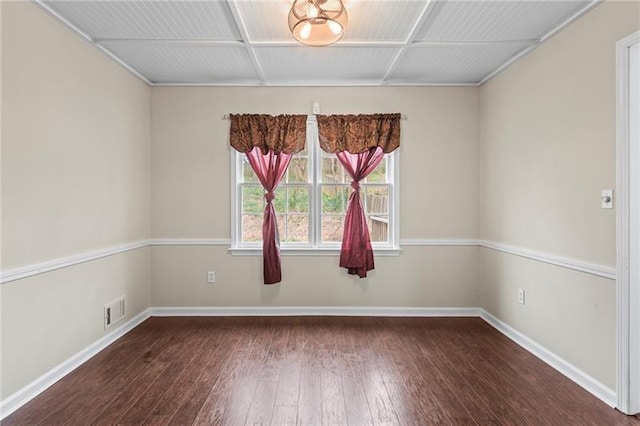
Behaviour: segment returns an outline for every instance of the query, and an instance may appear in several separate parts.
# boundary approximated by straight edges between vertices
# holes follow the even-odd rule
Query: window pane
[[[308,215],[303,215],[294,214],[290,215],[287,215],[286,219],[287,221],[287,233],[285,237],[282,241],[291,242],[305,242],[305,243],[309,241],[309,219]]]
[[[366,194],[366,213],[371,214],[388,214],[389,210],[389,189],[387,185],[367,185],[365,188]]]
[[[322,215],[322,223],[321,236],[322,242],[341,242],[342,238],[344,223],[344,215]]]
[[[345,217],[349,198],[354,192],[350,185],[351,179],[335,155],[324,152],[318,146],[317,129],[312,119],[307,127],[310,131],[306,149],[292,157],[284,177],[276,190],[273,205],[277,216],[280,240],[283,248],[322,248],[339,246],[342,239]],[[390,231],[395,228],[395,224],[388,222],[391,218],[395,219],[393,202],[396,189],[394,179],[395,155],[386,155],[379,165],[360,184],[360,203],[363,209],[371,240],[378,247],[384,247],[398,236]],[[232,247],[259,247],[262,241],[262,222],[266,202],[264,191],[245,154],[238,153],[232,157],[232,167],[241,167],[232,177],[238,179],[233,184],[237,190],[231,192],[238,198],[232,199],[234,208],[238,208],[239,231],[236,240],[232,242]]]
[[[309,213],[309,187],[287,187],[288,195],[288,213]]]
[[[290,161],[287,171],[287,178],[284,182],[291,183],[308,183],[308,160],[305,156],[301,158],[295,157]]]
[[[259,181],[256,175],[244,154],[242,154],[242,166],[243,182],[248,183],[258,183]]]
[[[287,188],[281,184],[276,190],[274,196],[275,194],[275,198],[273,201],[273,205],[275,210],[277,214],[286,213],[285,207],[286,205]]]
[[[262,242],[262,227],[263,215],[242,214],[242,242]]]
[[[343,166],[339,163],[338,159],[334,156],[330,157],[321,157],[321,178],[322,182],[329,183],[345,183],[345,175]]]
[[[243,185],[242,188],[242,213],[251,213],[258,214],[263,212],[264,208],[264,191],[261,186],[247,185]]]
[[[367,223],[369,228],[370,234],[370,238],[372,242],[388,242],[389,226],[388,215],[367,215]]]
[[[347,199],[347,191],[351,188],[341,185],[322,185],[322,213],[343,213],[346,211]]]
[[[388,157],[385,157],[375,169],[366,177],[366,182],[371,183],[383,183],[387,182],[386,176],[386,172],[387,164]]]
[[[276,214],[277,225],[278,231],[278,235],[280,242],[285,242],[287,237],[287,228],[286,215],[284,214]]]

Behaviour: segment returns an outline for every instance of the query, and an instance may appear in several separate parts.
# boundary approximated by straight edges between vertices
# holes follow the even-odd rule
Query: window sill
[[[340,248],[285,248],[280,250],[281,256],[340,256]],[[231,248],[227,251],[234,256],[262,256],[262,248]],[[399,248],[374,248],[374,255],[383,257],[392,256],[399,256],[403,250]]]

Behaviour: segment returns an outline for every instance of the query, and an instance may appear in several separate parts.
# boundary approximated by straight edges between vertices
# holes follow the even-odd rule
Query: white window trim
[[[304,256],[308,255],[319,256],[338,256],[340,252],[340,243],[319,245],[319,237],[321,230],[321,221],[318,213],[321,194],[317,189],[320,181],[320,148],[318,142],[316,117],[312,115],[307,118],[307,137],[306,146],[310,163],[310,173],[313,173],[309,201],[310,213],[315,211],[316,215],[310,215],[310,243],[305,243],[281,245],[280,254],[284,256]],[[240,215],[242,202],[239,191],[242,170],[240,165],[243,154],[230,147],[231,213],[231,244],[229,251],[232,255],[245,256],[262,256],[262,243],[241,243],[241,224]],[[392,225],[389,230],[389,243],[372,243],[374,253],[379,256],[398,256],[401,252],[399,241],[399,192],[399,170],[400,160],[399,149],[389,156],[388,166],[392,169],[393,183],[390,188],[389,219]]]

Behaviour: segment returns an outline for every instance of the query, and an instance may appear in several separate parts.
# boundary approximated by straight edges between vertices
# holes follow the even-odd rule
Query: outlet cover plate
[[[613,189],[606,189],[601,191],[601,208],[606,209],[613,209]]]

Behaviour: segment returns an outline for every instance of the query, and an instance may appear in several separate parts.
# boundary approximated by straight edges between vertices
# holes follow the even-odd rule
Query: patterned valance
[[[345,151],[354,154],[362,153],[376,147],[381,147],[384,153],[390,153],[400,146],[400,129],[401,113],[391,114],[354,115],[318,115],[317,120],[320,146],[325,152],[334,153]]]
[[[230,145],[238,151],[248,153],[255,147],[259,147],[264,155],[270,150],[276,153],[296,154],[305,148],[307,115],[281,115],[275,116],[263,114],[230,114]]]

